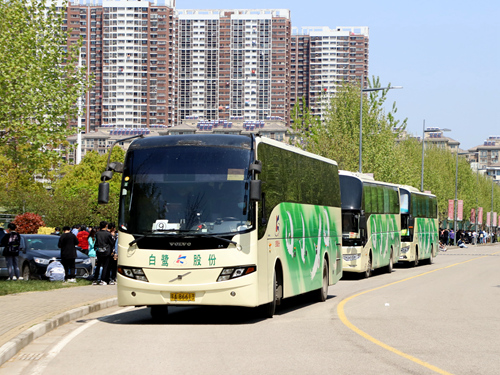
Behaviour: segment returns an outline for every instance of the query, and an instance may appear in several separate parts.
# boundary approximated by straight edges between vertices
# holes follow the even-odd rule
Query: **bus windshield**
[[[248,170],[251,160],[251,153],[250,149],[232,147],[189,145],[181,146],[172,146],[136,148],[127,152],[120,196],[119,229],[137,235],[178,233],[216,235],[245,231],[253,227],[253,215],[249,198],[249,175]]]

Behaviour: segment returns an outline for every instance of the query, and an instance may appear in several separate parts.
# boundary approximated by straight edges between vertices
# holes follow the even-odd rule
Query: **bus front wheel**
[[[265,316],[268,318],[272,318],[274,315],[276,311],[276,307],[280,304],[282,295],[282,282],[278,274],[277,273],[276,268],[274,272],[273,283],[274,287],[273,290],[272,301],[265,306]]]
[[[434,250],[433,245],[431,245],[431,249],[430,254],[428,261],[428,264],[433,264],[434,262]]]
[[[386,267],[386,272],[388,273],[392,273],[393,269],[393,250],[391,247],[390,260],[389,258],[389,263]]]
[[[365,272],[364,271],[363,275],[365,278],[369,278],[371,276],[372,272],[372,257],[370,252]]]
[[[419,258],[418,249],[416,249],[415,255],[415,259],[413,263],[413,266],[416,267],[418,266],[419,262]]]

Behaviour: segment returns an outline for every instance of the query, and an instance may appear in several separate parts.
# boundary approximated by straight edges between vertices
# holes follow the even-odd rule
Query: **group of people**
[[[472,230],[463,231],[465,230],[459,230],[455,233],[453,229],[444,229],[440,228],[440,236],[439,238],[441,246],[444,248],[446,246],[455,244],[455,236],[456,238],[456,243],[458,247],[467,248],[469,244],[480,245],[489,242],[496,242],[495,234],[486,232],[480,229],[476,232],[475,230],[471,231]]]
[[[77,247],[79,247],[81,252],[89,256],[92,262],[92,275],[88,278],[93,281],[93,285],[114,285],[116,281],[117,263],[117,234],[115,224],[102,221],[98,227],[89,227],[76,225],[71,228],[68,226],[63,227],[61,232],[60,228],[56,227],[53,235],[59,235],[58,247],[61,249],[61,263],[53,259],[47,268],[46,275],[52,281],[60,281],[75,282],[76,271],[75,264],[75,260],[77,257]]]

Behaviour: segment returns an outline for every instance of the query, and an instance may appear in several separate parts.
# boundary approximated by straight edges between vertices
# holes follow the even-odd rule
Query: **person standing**
[[[111,234],[108,230],[108,223],[105,221],[100,221],[100,230],[96,234],[96,240],[95,245],[97,257],[97,262],[99,267],[102,267],[101,280],[97,280],[96,285],[107,285],[109,282],[109,263],[111,258],[111,254],[114,247],[114,240]]]
[[[18,260],[17,258],[19,255],[21,238],[19,234],[15,231],[17,227],[14,223],[8,223],[8,232],[2,239],[0,245],[2,247],[4,247],[3,254],[6,260],[9,276],[8,280],[21,280],[18,264]]]
[[[88,238],[89,250],[88,256],[90,257],[92,265],[92,273],[89,279],[92,280],[97,280],[97,277],[95,276],[96,260],[95,239],[96,231],[94,227],[93,226],[90,230]]]
[[[89,243],[88,241],[89,233],[86,229],[85,226],[82,226],[80,231],[78,232],[77,237],[79,245],[77,245],[81,248],[81,252],[87,255],[89,254]]]
[[[69,226],[63,227],[63,233],[60,237],[58,242],[58,246],[61,250],[61,262],[64,267],[66,275],[66,281],[71,282],[76,282],[75,276],[76,278],[75,260],[77,256],[76,246],[78,246],[78,240],[76,236],[71,232],[71,229]]]

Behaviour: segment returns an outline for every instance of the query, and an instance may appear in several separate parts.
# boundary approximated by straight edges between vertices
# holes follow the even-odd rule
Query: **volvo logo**
[[[179,247],[187,247],[191,246],[191,243],[189,242],[169,242],[170,246]]]

